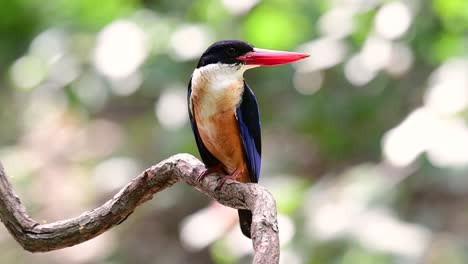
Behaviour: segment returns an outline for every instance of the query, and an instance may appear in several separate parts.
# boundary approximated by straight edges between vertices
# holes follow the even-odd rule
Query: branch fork
[[[149,168],[130,182],[108,201],[98,208],[83,213],[78,217],[46,224],[41,224],[32,219],[27,213],[20,200],[14,193],[3,168],[0,163],[0,219],[12,235],[25,250],[32,252],[42,252],[56,250],[78,244],[93,238],[124,221],[139,205],[151,199],[157,193],[171,186],[179,181],[183,181],[213,199],[226,206],[238,209],[249,209],[253,212],[252,231],[252,241],[255,252],[253,263],[279,263],[279,242],[276,207],[274,198],[266,189],[257,184],[246,184],[231,180],[227,180],[219,190],[217,190],[219,175],[208,175],[200,182],[196,179],[205,168],[199,160],[188,154],[177,154]]]

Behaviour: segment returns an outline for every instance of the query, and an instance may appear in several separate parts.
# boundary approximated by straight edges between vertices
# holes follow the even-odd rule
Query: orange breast
[[[224,166],[227,172],[231,174],[237,169],[241,171],[240,176],[238,180],[242,182],[250,182],[250,177],[249,177],[243,151],[243,145],[240,136],[240,132],[234,111],[222,112],[213,115],[208,118],[197,118],[200,116],[195,109],[195,118],[197,122],[198,131],[203,142],[207,148]]]
[[[246,162],[243,151],[243,147],[238,124],[235,113],[237,106],[240,102],[244,87],[242,78],[228,83],[223,87],[218,86],[219,82],[215,84],[210,80],[209,75],[197,74],[194,73],[192,80],[192,91],[190,103],[191,110],[197,124],[198,131],[202,141],[211,154],[215,156],[223,165],[226,171],[231,174],[238,169],[239,175],[237,179],[242,182],[250,182],[250,177],[248,173]]]
[[[242,182],[250,182],[250,177],[248,173],[246,162],[244,155],[242,141],[235,113],[236,105],[237,102],[223,98],[219,100],[207,100],[207,94],[201,94],[208,91],[199,90],[194,94],[192,94],[191,101],[192,112],[196,122],[201,139],[208,150],[214,156],[223,164],[225,169],[229,174],[233,173],[236,169],[240,172],[238,180]],[[207,107],[211,109],[207,115]],[[206,105],[212,103],[214,105]]]

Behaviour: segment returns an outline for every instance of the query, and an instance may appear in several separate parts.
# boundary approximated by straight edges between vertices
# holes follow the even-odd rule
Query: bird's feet
[[[215,189],[215,191],[219,191],[224,185],[227,179],[238,181],[239,175],[240,177],[241,169],[237,168],[232,174],[221,177],[218,181],[218,185],[217,186]]]
[[[197,181],[200,182],[208,175],[213,173],[226,174],[226,172],[224,169],[222,164],[220,163],[219,162],[216,166],[209,168],[208,168],[201,173],[197,177]]]

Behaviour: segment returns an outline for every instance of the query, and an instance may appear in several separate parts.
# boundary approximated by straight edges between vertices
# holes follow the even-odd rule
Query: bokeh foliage
[[[142,169],[179,151],[198,154],[185,113],[186,84],[201,52],[217,39],[244,39],[258,47],[311,52],[311,58],[295,65],[251,70],[245,76],[258,97],[262,118],[264,149],[261,184],[267,186],[277,199],[282,237],[282,263],[466,263],[468,219],[465,212],[467,203],[468,128],[466,123],[468,100],[468,0],[401,1],[249,0],[141,1],[137,0],[67,1],[6,0],[0,10],[0,158],[12,178],[15,188],[35,219],[49,221],[72,217],[105,201]],[[0,263],[243,263],[249,260],[250,243],[242,238],[235,225],[235,214],[215,205],[187,186],[175,186],[139,209],[123,224],[89,243],[61,251],[35,255],[22,251],[4,228],[0,229]],[[196,222],[191,214],[199,215],[203,221]],[[214,227],[219,223],[226,223],[224,228]]]

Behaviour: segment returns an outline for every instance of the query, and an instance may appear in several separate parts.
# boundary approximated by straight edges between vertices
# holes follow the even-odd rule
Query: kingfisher
[[[226,180],[231,179],[245,183],[258,183],[261,164],[261,128],[260,117],[256,98],[253,92],[244,80],[243,75],[246,70],[261,66],[270,66],[288,63],[308,57],[308,54],[255,48],[251,44],[238,40],[223,40],[214,43],[202,54],[196,68],[193,72],[188,87],[188,109],[191,125],[199,152],[206,169],[196,178],[200,181],[206,176],[212,173],[218,173],[225,176],[221,177],[216,189],[220,190]],[[238,212],[241,230],[246,237],[251,238],[251,232],[252,214],[249,210],[239,209]]]

